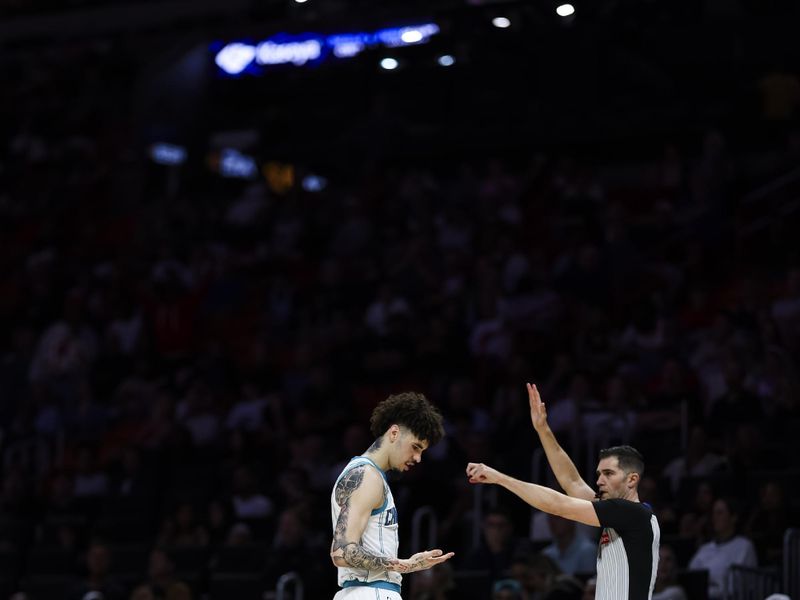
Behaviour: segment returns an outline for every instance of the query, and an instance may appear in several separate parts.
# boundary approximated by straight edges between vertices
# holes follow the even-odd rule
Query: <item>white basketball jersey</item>
[[[335,498],[335,489],[342,477],[353,468],[360,465],[366,465],[371,468],[375,468],[382,476],[384,488],[384,501],[382,506],[372,511],[361,539],[361,544],[367,552],[373,555],[390,558],[397,558],[399,545],[397,512],[391,491],[383,471],[369,458],[362,456],[356,456],[349,462],[338,477],[331,496],[331,508],[334,533],[340,510]],[[385,581],[399,586],[401,582],[401,574],[394,571],[371,571],[367,569],[344,568],[338,567],[338,582],[341,587],[348,581],[355,580],[366,583]]]

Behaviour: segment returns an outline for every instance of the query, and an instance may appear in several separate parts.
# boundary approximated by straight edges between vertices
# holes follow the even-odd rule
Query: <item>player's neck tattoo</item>
[[[378,437],[373,443],[367,451],[367,453],[369,453],[377,451],[381,447],[383,439],[382,437]]]

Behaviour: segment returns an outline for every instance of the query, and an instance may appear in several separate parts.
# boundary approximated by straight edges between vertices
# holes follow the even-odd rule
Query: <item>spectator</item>
[[[384,284],[378,291],[377,297],[374,301],[368,308],[365,317],[365,322],[369,329],[375,334],[379,336],[386,336],[389,332],[389,328],[388,323],[391,319],[400,315],[407,315],[411,312],[408,303],[404,298],[393,291],[390,286]]]
[[[210,544],[215,547],[224,542],[228,534],[230,527],[232,510],[227,502],[218,498],[210,501],[206,508],[206,523],[208,530]]]
[[[292,571],[297,572],[304,582],[308,597],[322,597],[326,590],[325,584],[327,569],[316,558],[326,549],[326,544],[322,536],[313,532],[308,519],[301,508],[291,507],[284,510],[278,518],[276,530],[272,546],[267,558],[265,570],[267,582],[271,585],[283,574]]]
[[[584,537],[576,528],[575,521],[552,515],[548,515],[548,520],[553,542],[542,550],[542,554],[554,560],[561,570],[568,575],[595,573],[596,569],[597,553],[597,544]]]
[[[692,427],[686,451],[683,456],[676,457],[668,463],[661,475],[669,480],[671,489],[674,495],[678,493],[682,479],[689,477],[698,478],[706,477],[725,467],[725,461],[723,457],[710,451],[707,445],[706,430],[700,425]]]
[[[69,430],[76,442],[84,442],[88,444],[93,444],[100,441],[108,426],[109,416],[107,409],[95,401],[89,388],[89,382],[82,378],[76,387],[76,401],[69,403],[75,406],[63,412],[63,426]]]
[[[581,421],[584,435],[588,437],[593,447],[608,447],[617,442],[630,439],[637,424],[637,417],[627,384],[620,375],[613,375],[606,381],[606,395],[604,404],[583,407]]]
[[[672,547],[667,544],[662,543],[659,549],[659,560],[655,584],[653,591],[652,600],[687,600],[686,594],[682,587],[677,583],[677,561]]]
[[[551,600],[572,598],[579,600],[583,586],[579,581],[572,577],[561,573],[556,563],[550,558],[541,554],[520,554],[514,558],[511,568],[512,577],[520,583],[528,599],[533,600]]]
[[[31,363],[30,372],[31,381],[51,384],[67,397],[74,398],[80,377],[87,372],[96,356],[98,347],[97,337],[93,329],[85,322],[84,313],[85,296],[82,290],[72,289],[67,296],[64,303],[63,318],[50,326],[40,338],[36,353]]]
[[[509,513],[505,509],[496,508],[490,510],[485,514],[482,525],[482,535],[479,547],[469,553],[463,562],[463,568],[470,570],[488,570],[490,579],[494,580],[500,578],[507,572],[511,565],[513,556],[519,553],[530,553],[530,546],[525,539],[517,538],[514,534],[514,527]]]
[[[265,395],[251,382],[242,386],[240,399],[232,406],[227,415],[225,422],[226,428],[230,430],[240,429],[249,432],[255,431],[261,428],[265,421],[265,413],[270,405],[278,400]]]
[[[195,508],[191,502],[182,502],[177,508],[173,516],[165,521],[158,542],[159,546],[168,547],[206,547],[209,542],[209,535],[204,526],[196,521],[195,514]]]
[[[712,521],[711,516],[714,499],[714,494],[712,486],[708,481],[701,480],[696,482],[691,506],[683,512],[679,526],[679,533],[681,537],[693,539],[698,545],[706,542],[712,536]]]
[[[520,583],[513,579],[503,579],[494,582],[492,588],[492,600],[523,600],[523,589]]]
[[[130,295],[121,294],[114,306],[115,312],[114,316],[106,328],[105,335],[110,352],[127,357],[133,356],[139,348],[142,341],[143,318],[141,310]]]
[[[793,116],[797,115],[800,108],[800,81],[795,73],[776,64],[758,80],[757,84],[761,97],[761,114],[764,119],[769,121],[788,122]]]
[[[138,429],[136,441],[146,450],[158,450],[167,444],[175,429],[174,412],[174,402],[167,390],[158,390],[147,413],[142,419]]]
[[[459,594],[456,590],[452,569],[449,563],[443,563],[432,568],[414,573],[411,577],[409,600],[457,600]]]
[[[716,600],[726,597],[727,591],[727,575],[731,566],[738,565],[753,567],[757,566],[757,561],[755,549],[751,540],[737,533],[741,513],[738,502],[730,498],[720,498],[715,501],[712,510],[712,519],[713,539],[699,548],[690,561],[689,566],[690,570],[709,570],[709,596],[710,600]]]
[[[596,584],[596,577],[590,577],[585,583],[581,600],[595,600]]]
[[[190,432],[194,445],[201,448],[210,446],[216,442],[221,431],[220,417],[213,398],[213,392],[202,382],[196,381],[191,387],[186,397],[178,406],[176,410],[176,419]]]
[[[157,597],[162,597],[166,599],[178,598],[187,600],[191,600],[192,596],[190,588],[187,584],[176,577],[174,563],[167,551],[162,548],[156,547],[150,553],[148,564],[147,579],[147,584]]]
[[[224,541],[225,546],[244,546],[250,544],[253,540],[253,533],[251,527],[245,523],[241,522],[237,522],[232,525],[228,531]]]
[[[340,446],[342,449],[342,459],[333,464],[328,470],[328,482],[332,488],[339,474],[343,469],[353,456],[360,454],[364,448],[369,447],[370,443],[368,429],[361,424],[355,422],[343,428],[341,436]]]
[[[726,447],[726,457],[731,473],[753,472],[763,465],[775,459],[768,455],[765,445],[764,432],[756,420],[741,424],[727,432]]]
[[[658,520],[662,536],[677,533],[678,529],[678,518],[672,504],[669,500],[666,494],[662,494],[662,488],[661,481],[649,476],[645,476],[640,480],[639,489],[640,500],[650,505]]]
[[[119,463],[119,467],[116,477],[112,478],[110,490],[116,500],[126,502],[140,507],[149,500],[155,497],[156,485],[150,470],[143,467],[141,453],[137,448],[128,447],[123,450]]]
[[[157,597],[150,586],[146,584],[140,584],[133,589],[129,597],[129,600],[158,600]]]
[[[727,390],[724,394],[713,401],[707,421],[712,433],[719,435],[740,425],[760,422],[765,415],[759,399],[745,388],[745,375],[744,366],[740,358],[730,355],[725,362],[724,369],[725,382]]]
[[[797,340],[800,335],[800,268],[795,267],[787,271],[784,289],[779,297],[772,303],[771,310],[771,314],[785,340]]]
[[[569,379],[568,393],[564,396],[556,396],[551,406],[548,407],[554,433],[564,433],[575,436],[577,428],[576,424],[580,421],[580,416],[583,411],[597,404],[592,397],[588,377],[583,373],[574,373]],[[566,362],[568,358],[561,359]]]
[[[281,507],[302,506],[306,506],[313,502],[314,496],[310,488],[309,474],[301,468],[291,467],[287,466],[282,472],[278,481],[278,497]]]
[[[86,554],[85,562],[87,573],[67,596],[68,600],[87,600],[92,592],[99,593],[104,600],[124,600],[126,595],[123,585],[110,575],[112,556],[109,547],[103,542],[99,540],[93,540],[89,545]]]
[[[110,486],[108,476],[105,471],[97,463],[96,455],[91,447],[84,446],[78,449],[76,460],[76,467],[73,485],[73,492],[75,497],[81,499],[102,497],[108,495]]]
[[[235,470],[233,478],[233,493],[232,500],[234,515],[237,519],[266,519],[273,515],[273,502],[265,495],[258,491],[256,479],[248,467],[240,466]]]
[[[760,564],[774,566],[780,565],[783,557],[783,539],[786,531],[790,525],[791,519],[785,499],[784,489],[777,481],[771,480],[760,485],[758,504],[751,513],[744,529],[745,533],[754,543],[756,547]]]
[[[22,469],[15,466],[5,469],[0,487],[0,511],[5,514],[19,518],[31,515],[31,495],[30,484]],[[60,489],[57,498],[54,493],[53,500],[62,501],[67,505],[72,505],[71,483],[68,478],[64,482],[64,489]]]

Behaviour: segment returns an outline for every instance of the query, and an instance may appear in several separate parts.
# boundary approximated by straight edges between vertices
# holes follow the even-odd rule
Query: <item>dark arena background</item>
[[[0,0],[0,600],[313,600],[331,598],[338,588],[331,558],[331,488],[344,463],[370,447],[369,416],[376,403],[395,391],[422,391],[444,413],[447,435],[411,472],[389,477],[398,509],[402,558],[431,547],[457,553],[444,566],[403,577],[405,600],[590,600],[594,570],[558,562],[562,549],[588,541],[595,549],[598,531],[549,518],[500,488],[469,485],[463,472],[468,461],[486,462],[520,478],[558,488],[530,421],[525,382],[538,383],[555,433],[592,487],[599,449],[624,442],[640,448],[648,464],[639,491],[660,519],[662,551],[655,598],[749,600],[800,598],[800,160],[800,5],[793,0],[529,0]],[[738,556],[725,550],[732,539],[749,551]]]

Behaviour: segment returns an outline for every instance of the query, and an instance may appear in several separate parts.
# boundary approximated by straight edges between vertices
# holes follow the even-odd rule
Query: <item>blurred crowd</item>
[[[180,189],[162,193],[153,185],[135,203],[121,186],[129,160],[125,73],[105,70],[97,48],[76,62],[55,55],[30,72],[20,68],[3,99],[20,117],[5,125],[0,155],[0,222],[2,241],[0,396],[0,594],[21,598],[114,599],[259,597],[289,571],[299,573],[307,598],[331,597],[336,577],[329,560],[331,487],[344,462],[368,448],[370,409],[390,392],[420,390],[444,411],[448,435],[412,472],[392,481],[401,523],[401,544],[408,554],[414,510],[431,505],[437,518],[439,546],[457,552],[452,566],[408,578],[408,598],[467,598],[464,589],[496,599],[591,598],[595,532],[533,514],[501,494],[488,494],[478,545],[473,544],[473,495],[462,470],[476,459],[528,480],[538,460],[523,384],[536,381],[546,402],[552,427],[591,483],[598,448],[628,442],[643,451],[648,467],[639,494],[656,509],[664,541],[657,591],[676,587],[678,570],[707,570],[710,597],[721,597],[729,564],[779,566],[783,531],[799,522],[800,503],[787,492],[796,473],[800,339],[800,258],[792,244],[799,213],[781,190],[753,202],[747,192],[783,174],[800,153],[797,133],[781,137],[769,151],[730,144],[724,132],[710,129],[692,143],[665,142],[660,149],[615,160],[550,152],[423,164],[370,162],[318,191],[185,178]],[[81,64],[81,95],[65,115],[57,94],[70,92],[70,64]],[[553,483],[541,467],[539,483]]]

